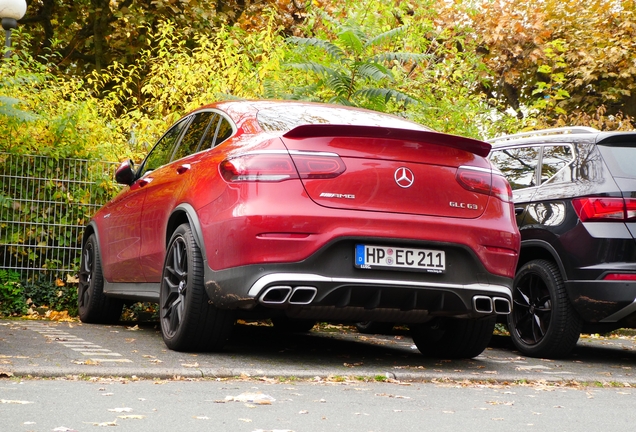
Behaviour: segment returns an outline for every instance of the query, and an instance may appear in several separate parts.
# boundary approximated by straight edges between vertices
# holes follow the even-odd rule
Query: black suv
[[[490,141],[493,145],[489,159],[507,176],[512,187],[517,220],[522,236],[522,245],[513,291],[513,311],[508,317],[508,325],[512,339],[519,351],[528,356],[554,358],[566,356],[577,343],[580,333],[604,333],[615,329],[636,326],[636,132],[603,132],[587,127],[572,127],[536,131],[501,137]]]

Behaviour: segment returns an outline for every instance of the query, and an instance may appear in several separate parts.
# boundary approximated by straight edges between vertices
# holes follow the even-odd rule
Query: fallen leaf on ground
[[[227,396],[224,401],[228,401],[245,402],[252,403],[260,405],[271,405],[272,402],[277,400],[271,396],[265,394],[259,393],[245,392],[237,396]]]
[[[110,422],[100,422],[102,423],[96,422],[83,422],[86,424],[90,424],[94,426],[104,427],[107,426],[118,426],[116,422],[117,420],[115,419],[114,421]]]
[[[133,410],[132,408],[124,407],[122,408],[107,409],[109,410],[107,411],[120,413],[123,412],[132,412]]]

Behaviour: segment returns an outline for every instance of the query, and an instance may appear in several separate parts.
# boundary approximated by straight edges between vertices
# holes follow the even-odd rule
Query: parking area
[[[468,360],[449,360],[423,357],[417,350],[407,332],[397,329],[386,335],[363,335],[346,326],[320,326],[305,334],[279,334],[271,327],[237,324],[226,349],[220,353],[185,353],[168,350],[162,340],[157,323],[121,323],[117,325],[91,325],[79,323],[15,320],[0,320],[0,375],[48,377],[72,375],[97,376],[136,376],[141,378],[204,377],[219,377],[322,378],[355,377],[368,379],[429,380],[437,379],[512,382],[535,381],[598,382],[636,385],[636,337],[628,335],[610,338],[583,335],[571,356],[561,360],[548,360],[525,357],[516,352],[508,337],[495,335],[489,347],[478,357]]]

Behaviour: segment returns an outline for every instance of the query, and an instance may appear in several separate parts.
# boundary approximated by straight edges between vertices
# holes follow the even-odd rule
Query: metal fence
[[[91,215],[106,201],[111,197],[115,187],[111,181],[114,164],[83,159],[62,159],[33,155],[16,155],[0,152],[0,269],[17,272],[23,280],[33,281],[38,280],[54,281],[58,279],[66,281],[76,275],[79,264],[82,232]]]

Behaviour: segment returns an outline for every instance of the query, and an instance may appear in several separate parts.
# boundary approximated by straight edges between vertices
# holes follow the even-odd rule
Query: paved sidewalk
[[[71,375],[98,376],[114,376],[169,379],[177,376],[186,378],[251,376],[272,378],[359,377],[379,379],[383,377],[400,380],[429,380],[438,379],[510,382],[527,380],[532,381],[600,382],[636,385],[636,337],[610,338],[582,338],[571,357],[561,360],[528,359],[515,352],[508,337],[495,336],[491,345],[482,355],[470,360],[450,360],[425,358],[415,348],[407,333],[397,331],[389,335],[373,336],[361,334],[334,326],[305,334],[281,335],[269,327],[238,325],[224,353],[180,353],[166,349],[155,323],[123,323],[119,325],[93,325],[61,322],[0,320],[0,375],[55,377]]]

